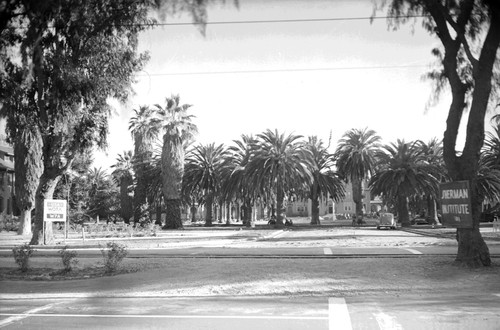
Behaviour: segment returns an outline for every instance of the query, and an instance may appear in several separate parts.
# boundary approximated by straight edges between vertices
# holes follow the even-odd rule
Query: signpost
[[[66,229],[67,223],[66,225],[67,217],[67,200],[53,200],[45,199],[44,202],[43,216],[44,224],[42,229],[43,233],[44,241],[45,244],[45,222],[49,222],[51,226],[53,222],[64,222]],[[67,238],[65,234],[65,240]],[[67,232],[65,229],[66,234]]]
[[[470,192],[469,181],[456,181],[441,184],[440,187],[441,207],[442,221],[443,225],[458,228],[473,228],[473,221],[471,207]]]

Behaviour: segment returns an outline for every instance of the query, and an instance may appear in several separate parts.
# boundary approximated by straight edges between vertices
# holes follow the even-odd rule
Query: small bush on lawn
[[[70,272],[73,268],[73,267],[77,265],[79,261],[76,259],[77,253],[76,251],[69,251],[67,250],[67,246],[64,247],[64,248],[59,251],[59,253],[61,256],[62,261],[64,269],[64,272]]]
[[[0,213],[0,231],[18,231],[19,225],[18,217],[12,215],[8,215],[4,212],[5,213]]]
[[[101,252],[103,256],[104,260],[105,273],[111,273],[117,270],[118,267],[124,258],[127,256],[128,252],[125,245],[120,244],[113,242],[108,242],[105,247],[107,248],[101,247]]]
[[[19,246],[15,246],[12,250],[13,254],[16,264],[18,264],[21,271],[26,273],[29,269],[29,262],[30,258],[34,251],[31,246],[27,243],[24,244]]]

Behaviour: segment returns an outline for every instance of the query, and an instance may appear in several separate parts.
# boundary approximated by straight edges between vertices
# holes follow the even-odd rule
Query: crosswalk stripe
[[[352,326],[350,317],[346,302],[344,298],[329,298],[329,330],[352,330]]]
[[[405,250],[410,252],[414,254],[421,254],[423,253],[419,251],[414,249],[406,248]]]

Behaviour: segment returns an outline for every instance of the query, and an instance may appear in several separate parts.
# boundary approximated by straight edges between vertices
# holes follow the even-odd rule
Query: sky
[[[338,140],[350,129],[367,127],[376,131],[385,143],[394,142],[398,139],[427,141],[434,137],[442,138],[450,99],[445,96],[439,104],[427,110],[425,106],[431,92],[431,84],[421,78],[434,60],[430,50],[440,44],[416,23],[413,30],[409,24],[396,31],[389,30],[386,19],[352,19],[348,20],[223,24],[207,24],[205,37],[192,25],[157,27],[140,34],[139,49],[150,53],[151,59],[137,78],[137,82],[134,86],[135,94],[126,105],[115,104],[115,114],[111,119],[107,151],[96,152],[94,166],[105,169],[115,163],[118,154],[134,148],[128,126],[133,110],[142,105],[164,104],[166,97],[179,93],[182,104],[191,104],[190,113],[196,116],[193,120],[198,127],[197,143],[206,144],[214,142],[229,145],[243,134],[259,134],[267,129],[307,136],[316,135],[327,143],[331,132],[333,152]],[[286,0],[240,0],[238,9],[228,0],[225,5],[216,5],[208,9],[208,22],[225,22],[265,20],[291,20],[371,17],[373,10],[372,0]],[[167,17],[167,23],[190,22],[189,16]],[[385,16],[385,12],[377,12],[377,16]]]

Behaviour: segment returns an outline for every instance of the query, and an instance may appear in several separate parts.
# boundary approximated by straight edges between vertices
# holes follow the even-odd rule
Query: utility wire
[[[395,69],[418,68],[428,67],[428,65],[396,65],[392,66],[371,66],[349,67],[335,67],[313,68],[282,69],[273,69],[251,70],[218,71],[183,72],[160,73],[141,74],[137,76],[178,76],[201,75],[212,75],[235,74],[243,74],[266,73],[300,72],[328,71],[355,70],[366,70],[389,69]]]
[[[343,21],[370,20],[384,19],[411,18],[419,18],[430,17],[427,15],[410,15],[406,16],[390,16],[368,17],[344,17],[322,18],[298,19],[289,19],[257,20],[229,21],[196,22],[189,22],[167,23],[158,23],[152,24],[155,26],[175,26],[198,25],[216,25],[239,24],[256,24],[279,23],[290,23],[313,22]]]

